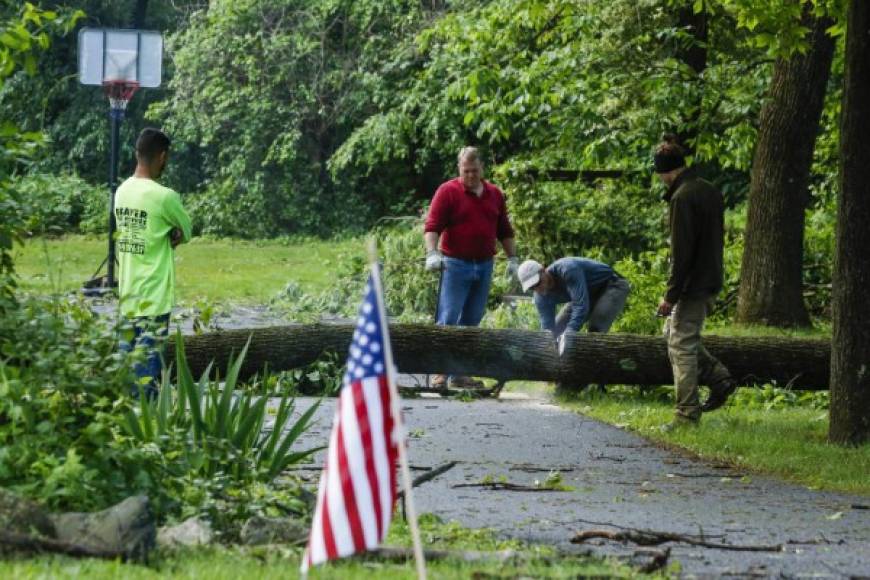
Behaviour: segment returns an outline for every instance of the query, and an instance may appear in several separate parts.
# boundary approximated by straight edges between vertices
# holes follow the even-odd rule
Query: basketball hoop
[[[134,94],[139,87],[139,83],[135,81],[121,80],[108,80],[103,82],[103,89],[110,102],[111,109],[114,111],[122,111],[126,110],[128,104]]]

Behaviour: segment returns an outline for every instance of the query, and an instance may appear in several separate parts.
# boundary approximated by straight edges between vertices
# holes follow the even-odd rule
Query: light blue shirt
[[[571,302],[571,315],[566,328],[577,333],[588,319],[590,311],[590,294],[606,284],[617,275],[610,266],[587,258],[566,257],[556,261],[545,269],[555,278],[555,286],[545,294],[534,292],[534,302],[538,311],[542,329],[553,331],[555,326],[556,305]]]

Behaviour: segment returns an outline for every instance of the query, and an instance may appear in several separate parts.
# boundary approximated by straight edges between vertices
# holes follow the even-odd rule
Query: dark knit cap
[[[663,140],[656,148],[653,159],[654,163],[654,171],[659,174],[668,172],[685,166],[685,152],[678,142],[678,137],[670,133],[663,135]]]

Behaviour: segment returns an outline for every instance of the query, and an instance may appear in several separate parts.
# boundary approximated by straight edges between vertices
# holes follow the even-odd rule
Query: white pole
[[[394,433],[397,438],[396,442],[403,484],[406,513],[411,532],[418,580],[426,580],[426,570],[412,490],[412,483],[405,444],[405,432],[401,417],[400,399],[396,381],[396,371],[394,366],[390,339],[383,296],[383,292],[378,261],[376,240],[372,237],[367,241],[370,265],[377,299],[383,336],[385,361],[387,369],[387,380],[391,396],[391,411],[395,426]]]

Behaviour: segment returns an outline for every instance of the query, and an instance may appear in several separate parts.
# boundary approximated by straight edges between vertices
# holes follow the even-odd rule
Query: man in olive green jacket
[[[672,140],[666,140],[657,148],[654,160],[656,172],[668,188],[663,199],[669,203],[671,269],[666,292],[658,308],[658,315],[669,317],[665,328],[677,395],[676,420],[667,426],[668,431],[679,425],[697,424],[703,411],[712,411],[722,406],[736,387],[727,368],[702,346],[700,337],[706,315],[712,308],[723,283],[724,204],[721,193],[711,184],[697,176],[685,166],[684,151]],[[704,405],[699,404],[698,383],[709,384],[711,393]]]

